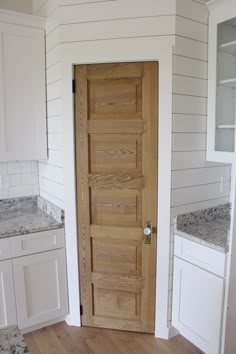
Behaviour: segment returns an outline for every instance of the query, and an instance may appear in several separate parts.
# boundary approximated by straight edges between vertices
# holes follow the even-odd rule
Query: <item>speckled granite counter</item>
[[[224,253],[228,252],[228,243],[230,224],[230,204],[225,204],[212,208],[210,208],[190,213],[177,216],[175,220],[175,234],[183,237],[193,241],[207,246],[216,250]]]
[[[0,332],[0,353],[3,354],[29,354],[29,351],[27,347],[23,337],[19,330],[16,326],[12,326],[5,329],[1,329]]]
[[[4,238],[14,236],[31,233],[43,231],[60,228],[64,226],[63,222],[64,218],[63,211],[49,202],[40,197],[26,197],[24,198],[20,198],[0,200],[0,238]]]

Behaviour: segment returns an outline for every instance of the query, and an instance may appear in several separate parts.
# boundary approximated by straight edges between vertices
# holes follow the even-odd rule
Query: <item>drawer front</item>
[[[11,248],[10,239],[8,238],[3,238],[5,239],[0,239],[0,260],[10,259],[11,257]]]
[[[52,230],[30,234],[15,237],[11,238],[11,242],[12,256],[14,257],[18,257],[46,251],[56,249],[63,248],[65,243],[64,240],[64,229],[55,229],[57,230]]]
[[[178,257],[191,263],[215,274],[221,277],[225,277],[226,254],[220,252],[192,241],[179,236],[175,234],[175,241],[174,254]]]

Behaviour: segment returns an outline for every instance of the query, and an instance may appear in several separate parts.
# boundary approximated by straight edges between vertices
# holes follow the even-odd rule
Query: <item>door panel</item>
[[[141,136],[132,135],[118,136],[115,134],[107,134],[105,135],[98,134],[90,136],[90,169],[92,173],[111,171],[111,164],[112,166],[112,171],[117,172],[126,170],[134,172],[141,172],[142,168],[142,141]]]
[[[157,63],[147,63],[135,63],[84,65],[75,67],[76,90],[75,97],[76,166],[77,176],[78,235],[79,251],[81,302],[83,307],[82,325],[137,331],[153,332],[155,315],[155,295],[157,207],[157,137],[158,67]],[[144,243],[143,229],[147,220],[152,222],[152,239],[151,244]]]

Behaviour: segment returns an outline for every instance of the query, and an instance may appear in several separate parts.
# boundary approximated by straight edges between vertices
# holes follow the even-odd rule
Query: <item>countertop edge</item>
[[[1,235],[0,233],[0,240],[3,239],[19,236],[27,235],[37,233],[49,231],[60,229],[64,229],[65,225],[64,224],[60,224],[58,225],[46,226],[39,229],[36,229],[26,230],[23,232],[13,232],[5,235]]]

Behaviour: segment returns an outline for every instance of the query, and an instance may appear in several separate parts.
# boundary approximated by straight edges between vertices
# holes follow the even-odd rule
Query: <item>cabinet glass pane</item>
[[[236,113],[236,18],[229,21],[224,22],[218,25],[217,44],[218,48],[217,57],[217,77],[216,100],[216,120],[215,151],[232,152],[235,150],[235,135]]]

